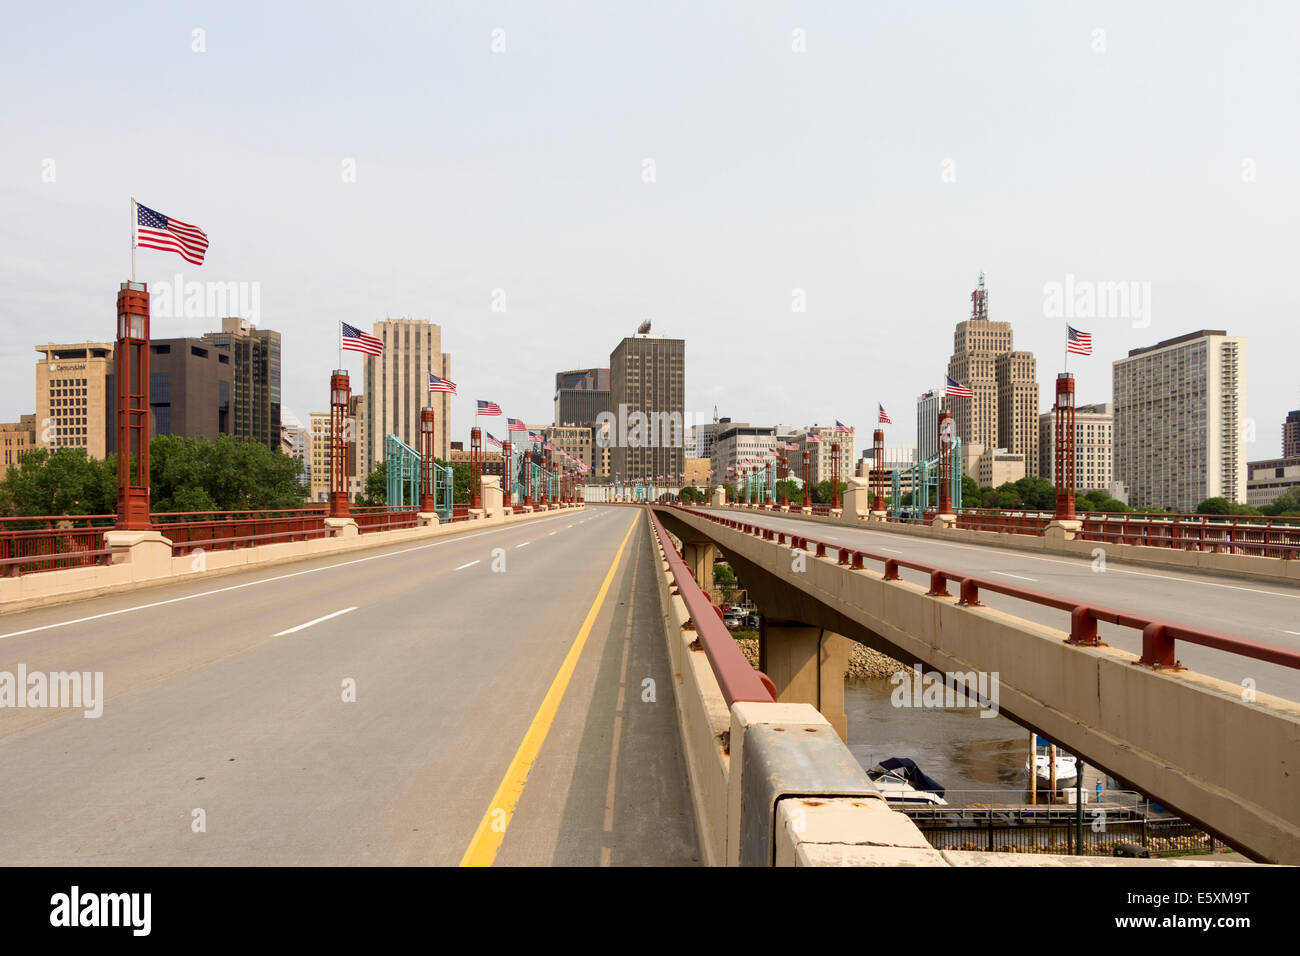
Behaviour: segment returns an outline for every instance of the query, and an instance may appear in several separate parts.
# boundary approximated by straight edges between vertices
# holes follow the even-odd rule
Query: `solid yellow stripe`
[[[628,541],[639,517],[639,512],[629,527],[582,625],[503,778],[461,861],[459,866],[492,866],[526,783],[528,773],[538,756],[596,618],[607,594]]]

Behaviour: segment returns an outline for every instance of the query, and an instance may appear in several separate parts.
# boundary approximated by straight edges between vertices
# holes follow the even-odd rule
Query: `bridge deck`
[[[716,512],[746,523],[799,534],[828,543],[921,562],[1038,591],[1291,648],[1300,648],[1300,590],[1274,584],[1255,584],[1247,580],[1107,563],[1103,572],[1089,559],[1018,552],[1012,549],[958,543],[760,512],[724,509]],[[1178,645],[1178,657],[1189,669],[1236,683],[1249,678],[1257,691],[1300,702],[1300,671],[1188,644]],[[1068,616],[1061,612],[987,591],[979,597],[984,604],[1031,621],[1068,630]],[[1102,623],[1098,632],[1103,640],[1126,651],[1140,653],[1140,633]],[[903,570],[903,578],[925,584],[924,575]]]
[[[644,519],[624,509],[563,513],[538,521],[436,540],[6,615],[0,625],[0,672],[102,671],[106,704],[97,720],[68,709],[0,709],[0,844],[6,864],[456,864],[460,861],[585,620],[629,526],[636,523],[500,848],[498,863],[689,864],[698,857],[661,633]],[[642,679],[656,681],[657,703],[642,703]],[[493,548],[508,562],[505,573],[492,572]],[[345,680],[355,680],[356,702],[342,701]],[[204,812],[206,832],[193,832],[194,810]],[[355,610],[285,633],[352,606]]]

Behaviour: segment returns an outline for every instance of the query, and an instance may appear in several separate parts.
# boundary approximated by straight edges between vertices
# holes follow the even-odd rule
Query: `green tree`
[[[106,514],[116,509],[116,459],[102,461],[88,458],[83,449],[61,448],[52,451],[46,448],[34,448],[23,453],[16,464],[10,464],[0,491],[0,506],[9,515]]]
[[[384,506],[387,502],[387,475],[386,462],[381,461],[371,472],[367,477],[365,488],[360,504],[364,506]]]

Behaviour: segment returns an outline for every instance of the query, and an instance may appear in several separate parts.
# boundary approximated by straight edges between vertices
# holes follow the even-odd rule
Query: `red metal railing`
[[[257,511],[201,512],[168,512],[151,514],[152,526],[172,542],[174,556],[181,556],[196,550],[222,550],[268,543],[309,540],[329,533],[324,523],[328,506],[320,505],[303,508]]]
[[[769,678],[752,667],[723,623],[722,612],[699,587],[653,509],[646,507],[649,519],[663,549],[675,583],[690,616],[687,626],[696,629],[698,641],[708,659],[728,707],[736,701],[775,702],[776,688]]]
[[[103,533],[112,528],[116,519],[115,515],[77,515],[69,516],[0,517],[0,576],[12,576],[27,573],[91,566],[108,562],[112,553],[105,549]]]
[[[987,509],[961,509],[956,512],[956,527],[960,529],[1036,535],[1042,535],[1048,525],[1053,519],[1053,514],[1038,512],[1005,512]]]
[[[959,590],[959,605],[979,606],[979,592],[990,591],[1038,605],[1059,609],[1070,614],[1069,643],[1085,645],[1098,645],[1097,623],[1105,622],[1142,631],[1141,664],[1153,667],[1176,667],[1175,642],[1179,640],[1300,670],[1300,651],[1139,615],[1034,591],[925,564],[826,543],[815,539],[762,527],[708,512],[677,505],[672,507],[747,534],[798,549],[817,557],[835,556],[839,564],[855,570],[864,570],[868,561],[881,564],[884,581],[898,581],[900,569],[909,569],[928,575],[930,582],[929,596],[949,597],[948,584],[955,583]]]
[[[350,513],[357,525],[359,533],[416,527],[418,523],[418,508],[400,509],[380,506],[378,507],[351,508]]]

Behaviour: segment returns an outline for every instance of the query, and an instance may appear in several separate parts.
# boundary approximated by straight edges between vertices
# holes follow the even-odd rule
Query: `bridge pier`
[[[843,741],[847,741],[847,722],[844,706],[844,680],[852,641],[839,634],[800,622],[771,619],[764,616],[760,629],[759,669],[770,677],[777,690],[777,701],[784,703],[807,703],[818,709]]]
[[[702,540],[694,542],[683,542],[682,555],[684,561],[693,574],[697,584],[706,595],[711,595],[714,584],[713,565],[719,549],[710,541]]]

